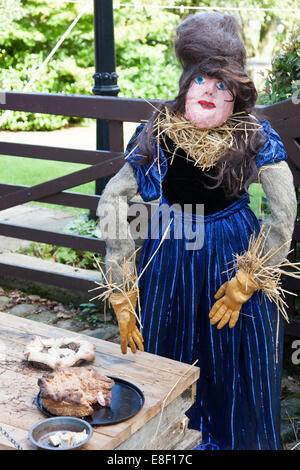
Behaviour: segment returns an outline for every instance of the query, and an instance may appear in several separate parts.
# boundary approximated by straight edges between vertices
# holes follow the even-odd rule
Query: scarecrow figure
[[[280,138],[267,121],[258,119],[254,110],[257,94],[254,84],[245,71],[246,52],[240,39],[238,24],[234,17],[213,12],[188,16],[178,27],[175,51],[183,68],[177,97],[159,107],[148,122],[139,126],[126,149],[124,167],[108,182],[99,203],[100,228],[105,204],[111,204],[118,209],[119,218],[127,212],[129,202],[138,192],[144,201],[159,200],[159,206],[152,219],[148,237],[144,240],[139,263],[139,294],[142,328],[140,333],[132,307],[136,304],[137,292],[113,293],[109,299],[116,313],[120,327],[122,352],[126,353],[127,344],[134,353],[138,349],[191,364],[197,360],[200,371],[195,404],[188,410],[189,426],[202,432],[203,442],[199,449],[280,449],[280,392],[282,365],[283,321],[274,302],[267,294],[265,273],[269,266],[280,265],[287,255],[296,215],[296,199],[292,175],[286,162],[287,156]],[[248,187],[254,181],[260,181],[272,212],[263,225],[264,244],[251,252],[261,269],[249,266],[249,240],[262,234],[259,221],[249,206]],[[125,238],[105,236],[107,246],[106,267],[115,283],[119,282],[120,273],[117,267],[124,259],[131,260],[135,245],[127,223]],[[198,237],[201,243],[193,248],[190,243]],[[168,225],[163,215],[171,208]],[[199,205],[204,205],[204,214],[198,211]],[[243,261],[232,265],[236,257]],[[167,228],[169,236],[162,240]]]

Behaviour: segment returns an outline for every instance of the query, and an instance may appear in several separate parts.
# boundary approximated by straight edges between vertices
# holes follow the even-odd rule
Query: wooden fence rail
[[[0,110],[10,110],[107,120],[109,124],[110,142],[110,150],[83,150],[3,142],[0,141],[0,155],[7,155],[91,165],[87,168],[31,187],[22,185],[0,183],[0,210],[33,201],[88,209],[95,212],[100,196],[76,193],[67,190],[82,184],[105,177],[113,176],[124,164],[123,153],[123,122],[142,122],[148,120],[155,106],[162,101],[156,100],[147,101],[140,99],[131,99],[115,97],[68,95],[47,93],[1,92],[5,94],[5,103],[0,103]],[[299,157],[300,127],[300,108],[289,99],[280,103],[265,107],[258,106],[256,110],[260,116],[268,119],[272,126],[280,135],[289,156],[288,162],[293,173],[297,195],[300,187],[300,161]],[[105,243],[101,240],[82,236],[70,235],[8,224],[0,222],[0,235],[69,247],[75,249],[105,254]],[[73,285],[77,289],[86,290],[95,286],[92,280],[89,284],[86,279],[72,283],[72,279],[64,275],[41,272],[36,269],[30,269],[19,266],[14,266],[0,262],[0,274],[23,278],[68,288]],[[294,296],[288,296],[290,323],[286,325],[286,335],[300,337],[300,319],[295,318],[296,313]],[[300,282],[290,277],[284,280],[284,288],[297,293],[300,289]],[[300,222],[296,221],[292,245],[294,249],[291,259],[295,261],[297,242],[300,242]]]

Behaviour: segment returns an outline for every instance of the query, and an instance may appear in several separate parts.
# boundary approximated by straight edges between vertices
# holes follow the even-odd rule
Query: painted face
[[[185,118],[194,124],[198,129],[209,129],[220,125],[226,121],[233,112],[234,100],[232,102],[232,96],[225,84],[225,83],[216,78],[200,76],[191,82],[189,89],[186,96],[185,109]]]

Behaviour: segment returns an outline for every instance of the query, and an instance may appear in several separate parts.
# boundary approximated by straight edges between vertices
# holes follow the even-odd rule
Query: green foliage
[[[70,223],[67,225],[64,231],[67,233],[85,236],[98,238],[99,236],[98,221],[93,219],[89,218],[88,214],[82,214],[75,219]]]
[[[266,94],[261,98],[261,104],[271,104],[296,96],[300,86],[300,29],[291,33],[289,38],[285,43],[281,45],[280,50],[275,55],[272,62],[272,67],[268,74],[265,84],[266,86],[265,90]]]
[[[4,30],[7,32],[13,28],[14,20],[21,18],[24,13],[23,8],[22,10],[21,0],[0,0],[0,32]],[[0,35],[1,38],[1,32]]]
[[[132,10],[120,10],[115,12],[116,61],[118,65],[119,83],[121,91],[119,95],[150,99],[172,99],[177,93],[180,69],[173,50],[173,36],[179,20],[178,15],[165,11],[158,21],[156,14],[151,14],[145,11],[140,12]]]
[[[41,74],[30,91],[45,93],[85,94],[89,84],[87,71],[77,66],[74,58],[67,58],[61,61],[53,60],[51,64],[51,69]],[[57,129],[69,124],[82,121],[82,119],[77,118],[36,113],[30,113],[10,111],[3,113],[1,127],[3,129],[27,131],[34,130],[52,130]],[[24,57],[24,62],[20,62],[2,69],[1,74],[1,87],[6,90],[23,90],[25,86],[43,61],[42,51],[36,54],[32,53]]]
[[[292,32],[289,38],[285,43],[281,45],[280,50],[275,55],[272,62],[272,68],[269,72],[265,83],[266,87],[265,90],[266,94],[260,99],[260,104],[268,105],[276,103],[292,97],[299,101],[300,85],[300,29]],[[300,219],[300,194],[298,194],[297,215],[297,223]],[[296,251],[296,258],[297,262],[300,261],[300,244],[297,242]]]
[[[64,3],[60,2],[56,5],[52,2],[48,3],[43,0],[22,0],[22,18],[15,17],[13,29],[9,30],[5,29],[1,30],[0,35],[2,50],[2,55],[0,61],[1,67],[19,63],[24,63],[26,56],[30,53],[37,54],[41,53],[44,59],[54,47],[78,14],[76,5],[72,3]],[[56,52],[54,58],[60,61],[72,57],[76,60],[76,64],[80,67],[85,68],[94,66],[93,48],[93,19],[91,14],[84,14],[76,25]],[[52,69],[52,59],[47,70]]]
[[[40,243],[36,243],[34,242],[26,247],[22,247],[17,250],[17,253],[38,257],[44,260],[52,261],[83,269],[97,269],[97,264],[94,258],[93,253],[86,251],[74,250],[70,248],[66,247],[59,247],[51,245]],[[96,258],[100,261],[101,255]]]
[[[81,307],[83,313],[87,313],[92,314],[98,311],[98,310],[95,304],[88,302],[90,303],[86,303],[80,304],[80,308]]]
[[[81,313],[77,315],[76,316],[75,321],[76,319],[77,324],[87,325],[92,329],[96,328],[101,322],[99,314],[99,310],[94,303],[88,302],[90,303],[86,303],[80,304]]]
[[[59,5],[58,10],[53,3],[48,4],[44,1],[22,0],[22,18],[16,16],[13,23],[14,27],[0,30],[0,84],[2,89],[9,90],[23,91],[33,75],[41,65],[78,13],[74,4]],[[85,94],[92,94],[92,77],[94,70],[93,41],[93,23],[91,14],[82,16],[78,23],[32,85],[27,91],[46,93]],[[6,112],[3,116],[2,129],[27,131],[34,130],[53,130],[72,123],[85,121],[85,119],[34,113]]]

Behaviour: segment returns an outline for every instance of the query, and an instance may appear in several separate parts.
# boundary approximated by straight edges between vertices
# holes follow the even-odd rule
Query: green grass
[[[34,159],[1,155],[0,158],[0,182],[4,183],[26,185],[33,186],[83,169],[89,167],[89,165],[51,161],[39,159]],[[80,192],[86,194],[95,194],[95,182],[93,181],[73,188],[68,189],[69,191]],[[49,204],[32,202],[31,204],[38,204],[46,207],[57,208],[70,211],[71,212],[81,213],[88,212],[84,209],[73,208],[68,206],[61,206]]]
[[[251,208],[255,213],[257,217],[262,217],[261,210],[261,202],[264,195],[264,193],[262,189],[261,184],[256,183],[252,183],[249,188],[250,202],[250,206]]]

